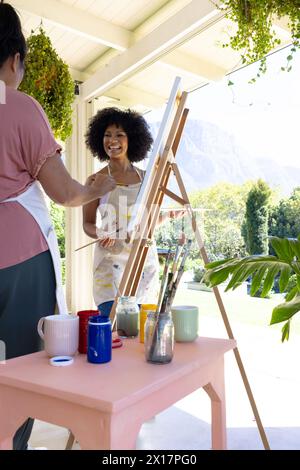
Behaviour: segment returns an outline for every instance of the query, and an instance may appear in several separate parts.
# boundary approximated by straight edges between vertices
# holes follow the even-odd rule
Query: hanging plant
[[[242,64],[250,64],[258,60],[261,62],[257,76],[266,72],[266,55],[281,43],[273,28],[274,19],[278,18],[287,17],[292,40],[292,46],[289,54],[287,57],[287,64],[281,69],[291,71],[291,62],[293,55],[300,46],[300,0],[224,0],[218,8],[226,12],[226,17],[236,23],[238,28],[236,33],[230,37],[229,43],[222,46],[225,47],[231,46],[235,51],[241,51]]]
[[[47,115],[55,137],[64,141],[72,133],[72,105],[74,98],[74,83],[72,79],[67,65],[58,55],[53,47],[49,38],[41,27],[38,34],[31,33],[27,41],[28,52],[25,63],[25,75],[19,89],[33,97],[40,103]]]

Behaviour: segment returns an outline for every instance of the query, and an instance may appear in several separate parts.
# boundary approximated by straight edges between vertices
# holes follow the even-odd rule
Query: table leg
[[[19,428],[28,418],[28,416],[24,415],[18,406],[18,402],[15,398],[9,387],[1,386],[0,393],[0,450],[13,450],[13,438],[16,432]]]
[[[5,438],[1,440],[0,441],[0,451],[3,450],[12,450],[13,448],[13,436]]]
[[[226,424],[226,407],[225,396],[224,373],[224,356],[214,366],[214,370],[213,377],[209,383],[203,387],[211,399],[212,419],[211,429],[212,437],[212,449],[217,450],[225,450],[227,447]]]
[[[97,413],[94,413],[94,417],[89,420],[89,426],[72,427],[72,431],[82,450],[134,450],[136,446],[136,440],[142,423],[136,423],[132,418],[124,416],[124,413],[113,415]]]
[[[19,417],[6,415],[5,412],[0,412],[0,450],[13,450],[13,438],[16,432],[21,425],[25,422],[26,418],[19,416]]]

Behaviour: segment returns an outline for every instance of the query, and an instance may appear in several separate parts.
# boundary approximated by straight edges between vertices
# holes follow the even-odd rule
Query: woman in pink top
[[[7,359],[35,352],[40,349],[39,339],[37,333],[37,324],[40,317],[54,314],[56,303],[60,312],[64,312],[66,307],[60,286],[59,261],[56,239],[40,186],[52,200],[64,206],[79,206],[98,199],[116,187],[113,178],[98,173],[93,181],[84,186],[72,179],[62,163],[60,154],[61,148],[54,138],[44,111],[36,101],[17,89],[23,77],[26,45],[18,15],[12,7],[1,0],[0,5],[0,222],[0,346],[5,345]],[[14,437],[14,449],[26,449],[34,420],[29,419],[17,432]]]

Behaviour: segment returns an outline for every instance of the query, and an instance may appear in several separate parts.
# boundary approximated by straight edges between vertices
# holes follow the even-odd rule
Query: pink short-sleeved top
[[[22,194],[36,180],[40,169],[48,157],[52,156],[61,151],[60,145],[55,141],[46,116],[43,110],[37,101],[27,95],[12,88],[6,86],[6,104],[0,104],[0,201]],[[47,244],[36,221],[21,205],[16,202],[0,203],[0,269],[6,268],[22,262],[47,250]]]

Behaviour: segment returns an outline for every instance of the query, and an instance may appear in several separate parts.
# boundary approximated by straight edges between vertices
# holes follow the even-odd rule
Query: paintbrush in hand
[[[96,243],[103,239],[108,238],[116,234],[121,230],[119,229],[118,229],[115,231],[104,235],[106,236],[103,236],[94,240],[93,241],[86,244],[74,250],[75,252],[80,250],[86,247]]]

